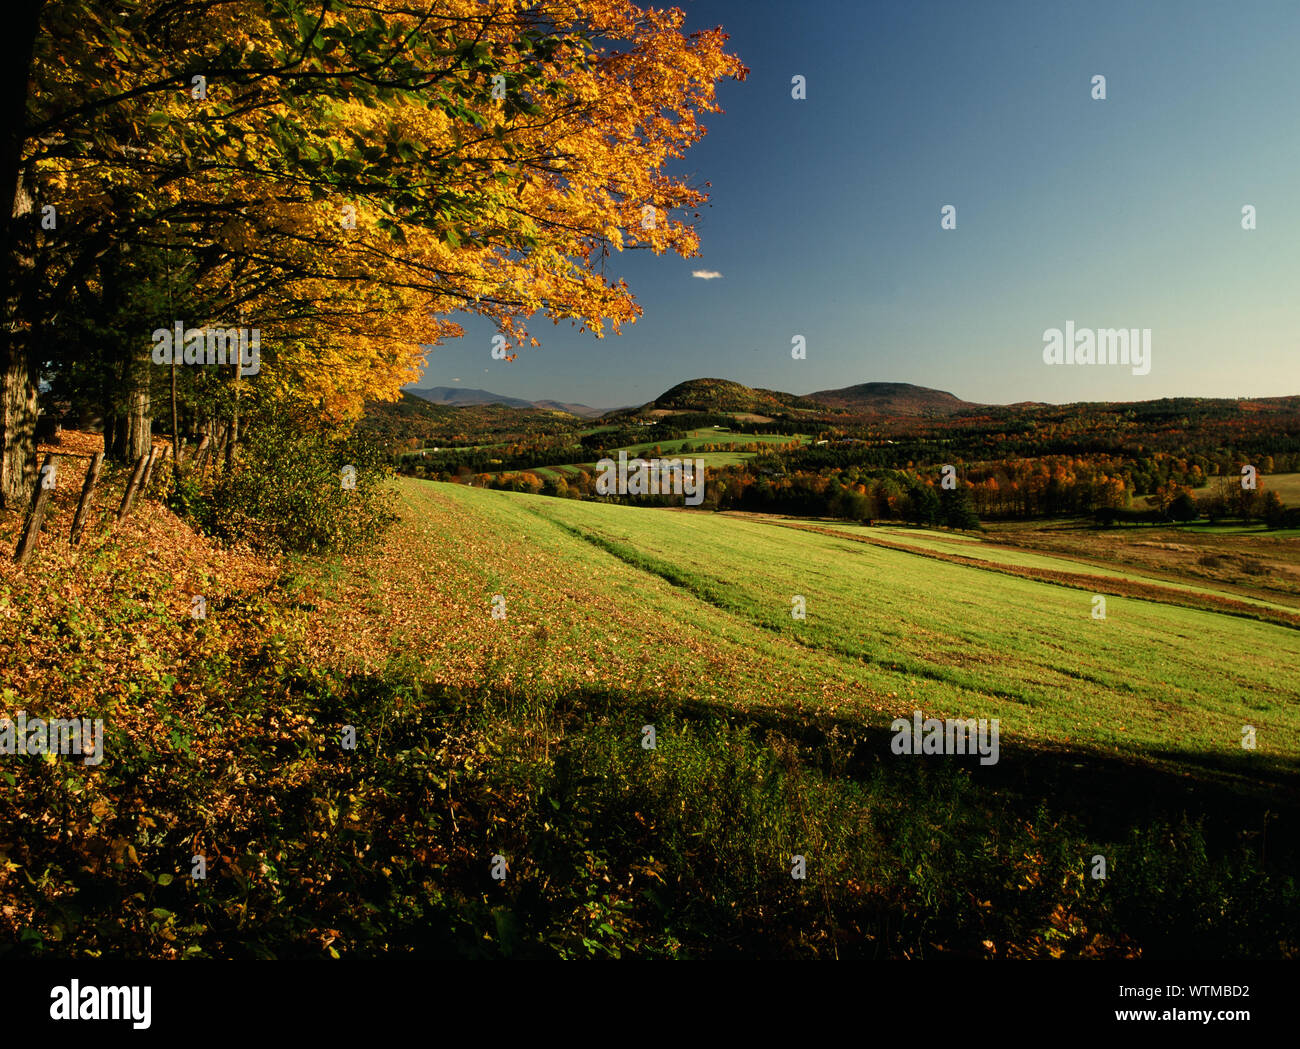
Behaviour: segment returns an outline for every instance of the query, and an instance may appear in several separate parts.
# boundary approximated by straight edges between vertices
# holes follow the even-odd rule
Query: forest
[[[783,417],[778,411],[765,422],[737,419],[722,410],[623,415],[598,428],[558,413],[531,435],[518,431],[505,408],[496,409],[491,425],[475,431],[473,447],[455,448],[447,435],[476,411],[456,408],[457,415],[416,432],[391,431],[387,447],[401,471],[412,476],[556,496],[594,498],[593,462],[608,451],[635,445],[647,458],[707,427],[721,432],[689,442],[693,452],[735,451],[745,459],[711,467],[704,507],[869,521],[891,519],[961,528],[977,527],[978,520],[1027,520],[1065,516],[1093,518],[1098,524],[1241,520],[1279,528],[1300,526],[1300,508],[1269,487],[1270,475],[1300,473],[1300,397],[1253,401],[1184,399],[1118,404],[1009,406],[943,419],[856,416],[843,410],[805,410]],[[745,443],[750,434],[791,437],[789,445]],[[673,497],[655,496],[649,502],[672,506]],[[374,408],[366,418],[382,417],[384,409]]]

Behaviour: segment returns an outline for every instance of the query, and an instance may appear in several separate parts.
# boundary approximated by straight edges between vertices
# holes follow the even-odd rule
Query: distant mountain
[[[856,414],[904,416],[946,417],[978,409],[981,405],[961,400],[950,393],[907,383],[887,382],[869,382],[839,389],[818,391],[807,395],[809,399]]]
[[[642,407],[639,411],[689,411],[767,415],[795,410],[818,411],[826,407],[811,399],[771,390],[751,388],[733,381],[713,378],[700,378],[678,384],[653,401]]]
[[[450,407],[460,407],[491,404],[498,404],[515,408],[534,408],[552,411],[561,411],[585,418],[596,418],[603,414],[600,410],[578,403],[569,403],[550,400],[530,401],[497,394],[482,389],[439,386],[429,388],[413,389],[406,392],[429,402]]]
[[[407,390],[406,392],[430,402],[451,407],[486,404],[501,404],[512,407],[523,408],[534,407],[533,403],[529,401],[496,394],[482,389],[456,387],[438,386],[429,388]]]

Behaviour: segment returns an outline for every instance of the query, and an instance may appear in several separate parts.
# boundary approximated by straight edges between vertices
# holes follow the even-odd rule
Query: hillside
[[[869,382],[843,388],[818,391],[807,395],[808,399],[857,414],[937,417],[955,415],[981,407],[976,404],[962,400],[947,392],[900,382]]]
[[[583,418],[592,419],[601,417],[604,413],[600,410],[581,403],[571,402],[563,402],[551,400],[540,400],[533,402],[533,406],[540,409],[564,412]]]
[[[431,403],[404,391],[399,400],[392,402],[377,401],[368,403],[358,427],[364,432],[369,432],[383,442],[387,443],[413,439],[420,440],[432,438],[444,432],[456,414],[451,407]]]
[[[811,399],[771,390],[751,388],[737,382],[714,378],[700,378],[680,383],[640,409],[641,412],[659,410],[728,413],[749,413],[763,415],[793,411],[823,411],[825,406]]]
[[[457,406],[432,403],[406,391],[397,402],[368,402],[358,429],[373,434],[389,451],[399,447],[413,448],[427,443],[438,444],[478,443],[491,440],[516,441],[581,425],[578,418],[566,412],[542,407],[511,407],[493,402]]]
[[[786,414],[792,412],[846,412],[858,415],[945,418],[978,409],[980,405],[962,400],[950,393],[908,383],[870,382],[837,389],[819,391],[803,396],[767,389],[748,387],[735,381],[713,378],[701,378],[680,383],[640,409],[641,413],[657,411],[690,411],[763,415]]]
[[[827,931],[843,956],[906,957],[922,949],[952,957],[1226,957],[1259,928],[1295,928],[1296,898],[1277,878],[1295,854],[1295,732],[1298,714],[1284,682],[1299,669],[1292,629],[1230,615],[1111,592],[1102,641],[1088,590],[760,521],[556,500],[405,481],[406,520],[373,578],[309,585],[319,652],[336,661],[394,649],[427,653],[425,695],[475,688],[488,679],[536,698],[499,700],[519,721],[490,734],[483,773],[497,784],[482,809],[496,849],[520,860],[507,902],[554,939],[574,882],[534,856],[544,847],[597,883],[602,915],[617,916],[599,942],[723,958],[730,936],[786,956],[811,952],[808,924]],[[928,716],[1001,717],[1002,759],[991,767],[891,755],[890,720],[919,708]],[[1102,852],[1117,870],[1196,869],[1158,909],[1149,907],[1150,879],[1114,879],[1098,894],[1085,862]],[[1258,827],[1269,808],[1269,859],[1254,874],[1231,843],[1243,826]],[[822,875],[814,908],[784,879],[790,854],[808,852]],[[1207,636],[1259,655],[1227,675]],[[475,832],[415,824],[413,834],[478,847]],[[584,866],[568,841],[608,841],[595,865]],[[458,773],[452,793],[473,816],[474,779]],[[1261,750],[1246,753],[1237,743],[1243,722],[1261,727]],[[807,596],[807,620],[791,619],[789,594]],[[351,610],[381,598],[388,615],[357,617]],[[657,749],[642,747],[642,725],[655,726]],[[487,614],[496,594],[506,602],[505,620]],[[474,867],[464,883],[481,894],[482,874]],[[349,615],[352,629],[340,636],[332,624]],[[1294,936],[1267,950],[1288,954]],[[456,706],[434,698],[439,717]]]

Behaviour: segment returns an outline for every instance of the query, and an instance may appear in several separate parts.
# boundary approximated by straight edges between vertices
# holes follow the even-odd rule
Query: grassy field
[[[1282,473],[1266,475],[1260,478],[1261,486],[1265,491],[1270,490],[1276,491],[1284,504],[1291,506],[1300,505],[1300,473]]]
[[[701,459],[707,467],[718,467],[738,464],[752,458],[755,453],[743,452],[698,452],[688,449],[684,451],[663,449],[661,454],[666,458],[680,457],[684,458]],[[525,472],[532,473],[544,478],[550,477],[555,478],[574,475],[584,468],[590,473],[596,472],[598,465],[594,462],[583,464],[562,464],[545,467],[536,467],[526,471],[502,471],[510,473]],[[637,454],[646,455],[649,449],[644,449],[639,453],[629,451],[629,457]],[[610,455],[617,462],[617,450]]]
[[[1300,473],[1261,474],[1258,479],[1260,491],[1276,491],[1284,504],[1288,506],[1300,506]],[[1153,496],[1144,496],[1138,502],[1144,506],[1153,506]],[[1200,498],[1210,494],[1211,488],[1202,488],[1193,492]]]
[[[1001,899],[1013,926],[1031,887],[1046,893],[1016,946],[1004,929],[979,942],[995,956],[1291,951],[1293,946],[1245,946],[1244,913],[1300,915],[1294,881],[1278,874],[1297,854],[1297,757],[1300,753],[1300,647],[1295,629],[1156,601],[1109,598],[1105,621],[1093,620],[1089,593],[741,517],[564,501],[407,480],[403,485],[414,528],[425,534],[431,573],[412,596],[453,615],[463,638],[452,647],[415,612],[393,616],[377,646],[439,655],[433,673],[444,686],[499,681],[545,710],[530,737],[551,740],[591,785],[584,797],[606,834],[629,835],[624,805],[637,805],[641,819],[684,836],[672,849],[636,834],[642,858],[662,847],[718,894],[729,861],[764,885],[784,852],[819,851],[822,904],[835,911],[833,938],[860,926],[860,891],[930,895],[920,925],[952,920],[956,899]],[[889,751],[889,722],[916,709],[928,715],[1001,719],[1002,757],[994,767],[902,758]],[[1085,856],[1110,856],[1128,875],[1097,898],[1081,872]],[[926,952],[920,945],[903,947],[871,920],[851,951]],[[654,772],[637,757],[638,732],[648,722],[661,734]],[[405,587],[382,570],[372,584],[391,610]],[[697,822],[688,816],[701,790],[717,796]],[[1270,873],[1257,866],[1261,834],[1271,842]],[[507,601],[504,622],[485,614],[494,594]],[[741,822],[741,837],[723,835],[713,819]],[[1242,749],[1242,725],[1254,726],[1259,747]],[[806,599],[807,619],[791,617],[793,596]],[[782,916],[792,913],[755,888]],[[956,853],[983,857],[966,867]]]
[[[1240,596],[1296,606],[1300,601],[1300,536],[1291,530],[1239,525],[1127,526],[1099,530],[1089,522],[1064,520],[1049,522],[1008,522],[988,525],[982,538],[998,546],[1050,554],[1089,564],[1132,572],[1178,583],[1206,585]]]
[[[693,638],[688,648],[722,652],[737,645],[762,656],[762,677],[737,680],[738,701],[797,702],[810,681],[834,682],[818,690],[829,705],[853,708],[883,723],[916,707],[943,716],[1000,717],[1004,735],[1029,741],[1054,741],[1148,755],[1158,750],[1188,761],[1233,768],[1279,768],[1299,752],[1300,712],[1294,682],[1300,678],[1300,636],[1288,628],[1144,601],[1110,598],[1104,623],[1092,619],[1090,596],[1079,591],[960,566],[920,561],[912,555],[720,516],[516,497],[477,489],[439,487],[438,493],[487,518],[484,530],[519,533],[525,512],[535,518],[525,535],[544,530],[558,557],[550,571],[565,579],[581,573],[590,599],[613,599],[623,581],[644,595],[638,603]],[[1270,743],[1246,758],[1239,744],[1242,722],[1266,724]],[[535,585],[515,580],[528,615],[536,598]],[[790,616],[793,595],[806,597],[807,620]],[[550,612],[542,620],[550,631],[563,629]],[[1225,653],[1245,651],[1251,659],[1225,658]]]
[[[626,451],[629,456],[652,454],[654,447],[659,447],[662,455],[668,457],[689,453],[706,444],[740,445],[755,444],[783,445],[791,443],[806,444],[810,439],[807,435],[737,434],[724,430],[709,427],[687,431],[688,438],[662,441],[650,440],[622,447],[612,452],[616,457],[617,451]],[[751,457],[756,453],[742,453],[745,459]]]

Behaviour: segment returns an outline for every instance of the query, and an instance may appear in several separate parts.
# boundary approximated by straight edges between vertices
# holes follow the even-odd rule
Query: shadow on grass
[[[1300,954],[1296,779],[1285,764],[1252,784],[1249,759],[1225,762],[1218,755],[1155,754],[1168,765],[1003,743],[1000,761],[892,754],[889,730],[798,709],[754,711],[594,689],[544,695],[491,686],[464,692],[433,685],[411,669],[344,678],[264,654],[225,676],[240,685],[219,702],[175,712],[147,755],[121,751],[90,779],[96,797],[64,787],[54,765],[23,760],[15,790],[0,801],[9,831],[3,848],[28,877],[8,879],[0,901],[33,918],[0,953],[19,956],[316,957],[328,955],[474,957],[1276,957]],[[71,822],[58,834],[31,814],[61,810]],[[188,877],[194,853],[209,861],[206,879]],[[198,756],[187,741],[201,740],[213,758]],[[655,726],[655,747],[645,747],[644,725]]]

